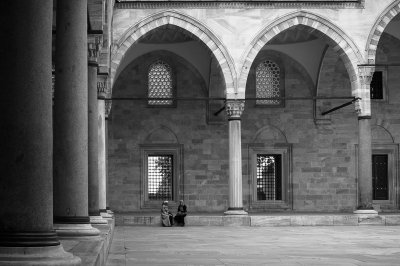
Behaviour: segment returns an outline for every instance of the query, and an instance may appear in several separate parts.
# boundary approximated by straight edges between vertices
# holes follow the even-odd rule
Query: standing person
[[[179,204],[177,213],[175,217],[175,222],[179,225],[184,226],[185,224],[185,217],[187,214],[187,206],[185,205],[183,200],[180,200],[180,204]]]
[[[164,201],[162,204],[161,213],[161,220],[162,226],[167,227],[171,227],[173,224],[173,216],[171,212],[169,211],[168,206],[168,201]]]

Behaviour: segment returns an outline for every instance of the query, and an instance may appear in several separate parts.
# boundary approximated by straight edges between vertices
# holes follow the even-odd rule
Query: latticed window
[[[173,98],[173,84],[172,71],[170,66],[166,63],[160,60],[158,60],[150,66],[148,74],[148,98],[158,98],[155,100],[148,100],[148,105],[172,105],[174,100],[170,99]],[[163,100],[159,98],[169,98],[168,100]]]
[[[258,65],[256,69],[256,98],[274,98],[281,97],[280,86],[280,70],[279,66],[274,61],[266,60]],[[266,99],[257,99],[256,102],[257,105],[281,105],[281,99],[274,99],[270,100]]]
[[[282,190],[281,159],[281,155],[257,154],[257,200],[282,200]]]
[[[173,200],[173,155],[149,155],[148,158],[148,200]]]

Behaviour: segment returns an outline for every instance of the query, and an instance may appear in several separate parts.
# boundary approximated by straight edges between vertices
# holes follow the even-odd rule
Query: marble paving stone
[[[251,216],[251,226],[289,226],[291,225],[291,221],[290,217],[278,216],[277,217],[273,216]]]
[[[333,217],[333,224],[336,225],[358,225],[358,217],[354,215],[337,215]]]
[[[367,218],[363,218],[359,217],[358,220],[359,225],[385,225],[385,218],[381,216],[377,216],[379,217]]]
[[[223,216],[222,219],[222,225],[225,226],[249,226],[250,224],[250,217],[248,216]]]
[[[206,226],[192,226],[167,228],[159,227],[127,226],[116,227],[115,235],[124,236],[124,254],[114,252],[113,249],[120,253],[121,239],[116,242],[117,248],[112,247],[106,264],[110,266],[119,265],[308,265],[399,265],[400,255],[400,243],[398,239],[400,232],[400,227],[389,226],[353,226],[283,227],[252,227],[242,226],[236,227]]]
[[[385,215],[385,224],[388,225],[400,225],[400,216],[394,215]]]
[[[333,225],[333,216],[312,216],[309,215],[305,216],[292,216],[291,219],[291,225],[294,226],[298,225],[299,226],[313,226],[317,225],[324,226],[328,226]]]

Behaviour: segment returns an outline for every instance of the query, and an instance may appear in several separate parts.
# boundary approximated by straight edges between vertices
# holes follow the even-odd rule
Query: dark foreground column
[[[226,104],[226,110],[228,115],[229,125],[229,207],[225,214],[228,215],[248,215],[243,209],[242,192],[242,166],[241,143],[241,122],[240,118],[242,113],[244,109],[244,101],[238,100],[228,100]]]
[[[59,236],[90,236],[99,235],[99,231],[91,226],[88,214],[88,94],[87,29],[87,0],[58,0],[57,5],[56,67],[56,77],[54,107],[54,214],[54,226]]]
[[[53,140],[52,125],[51,56],[52,26],[52,0],[21,0],[1,3],[0,28],[1,39],[0,54],[2,62],[1,73],[2,94],[0,102],[0,117],[2,125],[0,127],[0,230],[0,265],[80,265],[80,259],[64,251],[53,228],[53,189],[52,174],[53,170],[52,157]]]
[[[373,208],[372,203],[373,199],[372,194],[372,150],[371,121],[370,123],[371,115],[370,90],[370,85],[374,71],[374,66],[359,66],[359,88],[357,94],[357,96],[361,99],[357,101],[356,107],[358,114],[358,123],[359,127],[358,136],[358,173],[359,203],[356,211],[354,212],[357,214],[370,216],[371,215],[377,215],[377,212]]]

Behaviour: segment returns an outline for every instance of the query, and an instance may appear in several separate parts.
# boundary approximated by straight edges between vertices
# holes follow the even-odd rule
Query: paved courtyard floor
[[[400,265],[400,226],[338,226],[320,227],[316,226],[304,227],[210,227],[206,226],[190,227],[176,227],[168,228],[148,226],[120,226],[116,228],[107,263],[108,266],[121,265],[336,265]]]

